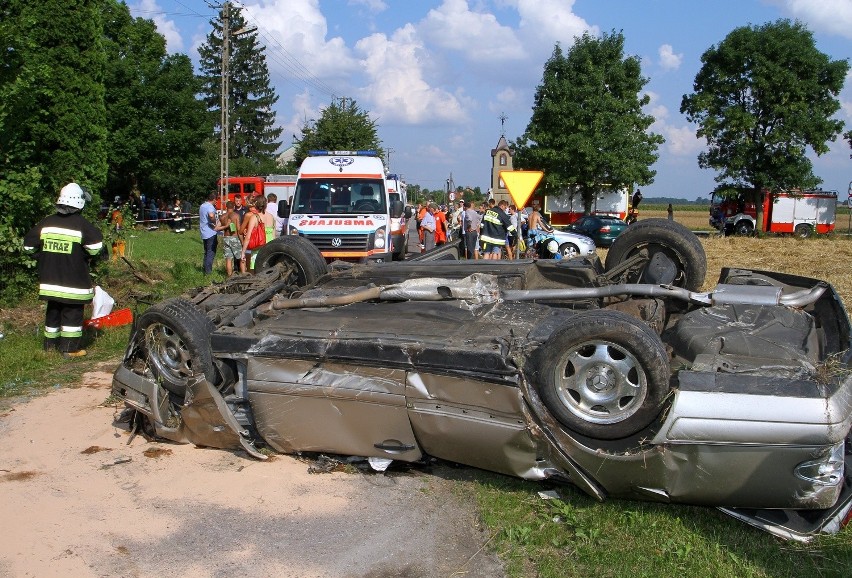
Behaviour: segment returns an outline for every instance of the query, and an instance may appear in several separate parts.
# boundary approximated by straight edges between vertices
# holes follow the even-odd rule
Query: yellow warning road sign
[[[542,178],[544,173],[541,171],[501,171],[499,174],[509,192],[512,199],[519,210],[523,208]]]

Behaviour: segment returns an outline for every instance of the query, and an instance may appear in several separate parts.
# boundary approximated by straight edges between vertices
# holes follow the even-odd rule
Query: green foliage
[[[552,194],[564,192],[570,187],[581,193],[588,208],[595,192],[605,185],[616,188],[650,184],[656,172],[649,168],[658,158],[656,150],[664,140],[660,135],[646,132],[655,119],[643,113],[642,107],[649,103],[649,96],[640,94],[648,79],[641,77],[641,67],[638,57],[624,57],[624,35],[612,32],[596,39],[587,33],[577,40],[565,56],[558,43],[545,65],[542,82],[536,91],[532,117],[525,132],[513,145],[515,151],[514,164],[517,168],[544,170],[544,185]]]
[[[832,61],[817,49],[811,32],[798,22],[779,20],[773,23],[736,28],[720,43],[707,50],[702,56],[702,67],[694,80],[694,93],[683,96],[681,108],[688,120],[699,125],[697,135],[707,140],[708,150],[698,155],[699,166],[719,171],[717,182],[749,187],[758,191],[764,188],[772,190],[813,187],[822,181],[812,172],[812,164],[806,155],[809,148],[819,155],[828,151],[827,141],[833,141],[843,128],[843,122],[832,117],[841,108],[837,98],[850,64],[845,60]]]
[[[106,135],[103,79],[104,59],[101,43],[102,31],[100,14],[101,0],[80,0],[72,9],[60,0],[35,1],[11,0],[0,5],[0,50],[5,54],[0,69],[0,196],[3,200],[3,209],[0,213],[0,273],[4,280],[0,289],[0,301],[11,302],[32,286],[34,261],[22,253],[22,237],[29,228],[51,211],[59,189],[69,182],[76,181],[97,191],[106,179]]]
[[[39,193],[40,171],[35,168],[28,168],[20,173],[7,173],[4,177],[0,177],[0,197],[4,202],[4,210],[0,212],[0,278],[4,279],[0,287],[0,303],[7,304],[13,303],[23,293],[32,288],[35,271],[35,260],[23,251],[23,234],[41,217],[42,207],[38,200],[47,198]],[[43,208],[46,215],[48,206]]]
[[[273,164],[271,171],[267,162],[274,161],[274,155],[281,145],[279,138],[283,129],[275,127],[275,114],[273,108],[278,98],[271,86],[264,47],[258,43],[256,28],[253,32],[243,17],[240,7],[230,6],[229,39],[229,102],[229,157],[235,162],[244,159],[251,163],[238,174],[267,174],[276,171]],[[211,21],[212,30],[208,35],[206,43],[199,48],[201,74],[200,78],[201,84],[200,91],[212,123],[221,134],[221,80],[223,37],[223,30],[221,17]],[[245,33],[233,34],[241,30],[249,30]]]
[[[296,140],[295,163],[298,167],[307,156],[310,150],[374,150],[384,159],[384,152],[377,134],[377,125],[364,110],[360,109],[354,99],[343,99],[339,102],[333,102],[323,110],[319,119],[306,122],[301,131],[301,138]]]
[[[4,59],[10,45],[14,54],[13,67],[2,75],[0,133],[4,134],[3,156],[0,160],[0,176],[12,171],[20,173],[31,167],[39,168],[41,193],[53,197],[64,184],[75,181],[99,191],[106,179],[106,117],[103,80],[105,61],[102,45],[101,0],[80,0],[71,8],[62,0],[46,0],[39,2],[11,0],[6,4],[8,22],[14,31],[4,36]]]
[[[209,179],[215,172],[204,175],[198,171],[205,150],[203,146],[205,139],[212,137],[212,125],[206,122],[208,118],[204,104],[195,97],[200,85],[195,76],[189,58],[184,55],[167,55],[164,37],[159,34],[153,21],[131,17],[128,7],[113,0],[104,0],[104,48],[107,58],[105,81],[109,132],[109,168],[106,198],[121,195],[125,199],[134,188],[156,197],[172,198],[199,187],[203,190],[210,185]]]

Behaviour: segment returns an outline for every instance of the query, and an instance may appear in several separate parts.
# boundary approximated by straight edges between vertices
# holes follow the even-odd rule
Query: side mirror
[[[413,216],[413,209],[410,205],[405,207],[404,214],[406,219],[411,219]]]
[[[288,200],[282,200],[278,202],[278,218],[288,219],[290,215],[290,206]]]
[[[390,218],[399,218],[403,215],[404,207],[402,200],[394,200],[390,202]]]

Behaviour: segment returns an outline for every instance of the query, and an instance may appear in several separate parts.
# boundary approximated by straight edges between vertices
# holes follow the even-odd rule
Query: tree
[[[105,97],[109,132],[107,196],[120,195],[124,197],[134,188],[153,196],[169,197],[177,195],[184,196],[186,189],[207,188],[195,174],[204,154],[203,145],[205,138],[212,138],[212,125],[208,124],[205,104],[196,98],[199,86],[188,57],[181,54],[167,55],[165,40],[151,20],[131,17],[128,7],[113,0],[104,0],[104,49],[107,56]],[[214,181],[215,170],[207,176],[208,181]]]
[[[106,116],[104,102],[101,0],[78,0],[71,8],[64,0],[5,0],[0,5],[0,49],[4,55],[0,62],[0,195],[6,202],[0,216],[0,274],[3,278],[3,299],[13,297],[31,278],[25,273],[31,269],[32,261],[20,255],[21,237],[35,221],[50,211],[60,188],[72,180],[100,191],[106,180]]]
[[[603,187],[621,188],[652,183],[655,172],[649,168],[658,158],[656,150],[664,140],[660,135],[646,132],[655,119],[643,113],[642,107],[649,103],[649,96],[639,94],[648,80],[642,77],[639,58],[624,56],[624,36],[614,32],[595,39],[587,33],[577,40],[565,56],[557,43],[549,60],[545,64],[542,83],[537,87],[531,119],[524,134],[514,144],[514,167],[544,171],[544,186],[557,195],[573,190],[581,194],[588,213],[596,191]]]
[[[301,138],[296,140],[296,147],[294,161],[297,167],[307,157],[310,150],[374,150],[381,158],[385,156],[377,132],[377,125],[369,116],[367,112],[360,109],[354,99],[341,99],[340,103],[333,102],[323,110],[319,119],[306,122],[301,131]]]
[[[279,99],[270,85],[270,79],[265,56],[265,48],[258,43],[256,30],[252,31],[243,18],[240,7],[230,7],[229,15],[229,82],[230,86],[229,95],[229,158],[236,160],[234,167],[246,167],[239,170],[244,173],[252,169],[252,174],[259,174],[274,166],[274,155],[281,145],[279,138],[283,129],[275,127],[275,113],[272,107]],[[199,48],[201,75],[201,92],[219,138],[221,134],[221,77],[223,36],[222,13],[219,19],[211,21],[212,30],[207,38],[207,43]]]
[[[775,192],[784,189],[813,187],[822,181],[812,172],[812,164],[806,155],[809,148],[819,155],[829,151],[827,141],[833,141],[843,128],[843,122],[831,117],[841,108],[837,98],[849,67],[847,60],[832,61],[816,48],[812,34],[801,23],[779,20],[773,23],[735,28],[721,43],[707,50],[701,57],[702,66],[696,76],[692,94],[683,96],[681,110],[690,122],[698,123],[697,136],[706,138],[708,150],[698,155],[699,166],[719,171],[716,180],[722,189],[749,187],[755,199],[765,189]]]

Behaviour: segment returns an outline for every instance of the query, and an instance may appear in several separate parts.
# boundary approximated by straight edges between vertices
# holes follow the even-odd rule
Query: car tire
[[[734,234],[741,236],[750,236],[753,234],[754,228],[751,222],[743,218],[734,225]]]
[[[209,343],[213,325],[206,315],[191,302],[181,298],[173,298],[152,306],[140,315],[137,327],[138,345],[142,349],[145,361],[156,380],[161,383],[164,388],[182,398],[185,393],[188,380],[192,377],[203,374],[206,379],[212,383],[216,383],[216,371],[212,361],[212,355]]]
[[[596,310],[577,314],[565,328],[553,334],[532,356],[533,380],[545,406],[560,423],[572,431],[595,439],[608,440],[619,439],[635,434],[650,425],[659,414],[670,389],[668,356],[661,340],[648,326],[628,314],[617,311]]]
[[[805,223],[800,223],[795,227],[794,232],[795,235],[800,238],[809,238],[813,233],[813,228],[809,225]]]
[[[579,248],[575,245],[571,243],[564,243],[559,246],[559,252],[563,259],[569,259],[574,258],[580,256],[580,252]]]
[[[643,251],[647,251],[649,262],[641,271],[635,272],[628,277],[627,282],[675,285],[693,291],[699,290],[704,282],[707,270],[706,254],[698,238],[688,229],[679,223],[665,219],[645,219],[635,223],[623,231],[614,241],[607,254],[605,265],[605,270],[610,271],[626,260]]]
[[[325,259],[317,248],[308,240],[302,237],[293,235],[283,235],[267,243],[258,249],[255,264],[255,272],[282,263],[292,267],[295,277],[292,281],[299,287],[310,285],[327,273],[327,267]]]

